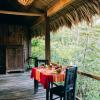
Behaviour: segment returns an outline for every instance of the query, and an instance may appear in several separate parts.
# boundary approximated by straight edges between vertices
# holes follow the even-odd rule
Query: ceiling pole
[[[10,11],[4,10],[0,10],[0,14],[4,14],[13,15],[26,16],[43,16],[43,14],[41,13],[36,13],[30,12],[32,13],[26,12],[22,12]]]
[[[50,61],[51,60],[50,47],[50,32],[49,21],[49,17],[47,15],[47,11],[45,14],[45,30],[46,28],[45,35],[45,59],[49,60]]]

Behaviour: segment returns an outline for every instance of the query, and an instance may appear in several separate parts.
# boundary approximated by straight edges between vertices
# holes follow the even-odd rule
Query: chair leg
[[[50,91],[50,100],[53,100],[53,95]]]
[[[63,100],[67,100],[67,99],[64,95]]]
[[[62,97],[60,97],[60,100],[62,100]]]

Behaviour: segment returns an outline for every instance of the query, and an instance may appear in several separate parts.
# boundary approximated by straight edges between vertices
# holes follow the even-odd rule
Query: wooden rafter
[[[47,16],[51,16],[56,13],[62,9],[67,5],[73,1],[74,0],[58,0],[58,2],[53,5],[53,6],[49,8],[47,12]]]
[[[42,16],[44,14],[36,13],[32,13],[20,12],[10,11],[0,10],[0,14],[7,14],[14,15],[27,16]]]
[[[47,10],[47,16],[49,17],[56,13],[62,9],[66,6],[74,1],[75,0],[58,0],[58,2],[57,2],[51,7]],[[43,17],[39,17],[41,18],[37,19],[37,21],[34,25],[33,28],[34,28],[46,19]]]

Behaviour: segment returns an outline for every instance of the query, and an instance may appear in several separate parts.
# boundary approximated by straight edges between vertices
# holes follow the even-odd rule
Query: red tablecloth
[[[32,70],[31,74],[31,78],[33,78],[42,84],[44,88],[48,88],[48,83],[51,82],[59,82],[64,81],[65,75],[64,73],[56,74],[52,74],[52,70],[49,70],[45,68],[38,68],[34,67]]]

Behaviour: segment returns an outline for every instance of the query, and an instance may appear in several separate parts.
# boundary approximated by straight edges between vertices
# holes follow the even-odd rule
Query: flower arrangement
[[[62,69],[62,68],[61,64],[60,66],[55,66],[55,69],[57,73],[61,73]]]

